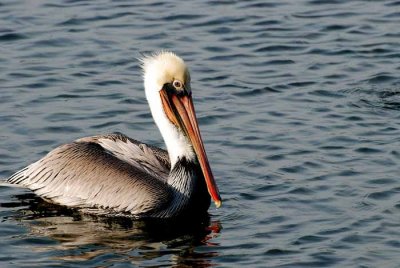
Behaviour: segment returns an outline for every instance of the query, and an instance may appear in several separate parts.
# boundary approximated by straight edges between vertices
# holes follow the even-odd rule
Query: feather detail
[[[70,144],[63,145],[53,150],[40,160],[17,172],[8,179],[8,183],[17,184],[28,188],[44,198],[58,204],[80,208],[91,207],[109,209],[116,212],[128,213],[146,216],[161,210],[164,206],[168,206],[172,196],[172,191],[165,181],[167,176],[163,175],[156,176],[146,171],[151,167],[155,166],[164,172],[168,172],[167,166],[153,154],[153,150],[146,145],[140,146],[122,134],[112,134],[110,135],[82,138]],[[145,163],[146,168],[137,168],[138,162]]]

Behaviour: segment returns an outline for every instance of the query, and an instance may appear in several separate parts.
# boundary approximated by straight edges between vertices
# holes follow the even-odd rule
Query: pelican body
[[[96,213],[115,215],[127,215],[137,218],[169,218],[206,212],[210,205],[210,196],[218,208],[222,203],[207,157],[201,137],[191,96],[190,75],[187,67],[182,59],[170,52],[162,52],[142,58],[145,91],[152,115],[163,137],[168,151],[132,139],[120,133],[116,133],[82,138],[54,149],[41,159],[17,172],[9,178],[6,182],[28,188],[47,201]]]

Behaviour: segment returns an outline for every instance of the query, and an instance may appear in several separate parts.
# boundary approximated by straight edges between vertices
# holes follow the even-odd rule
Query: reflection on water
[[[210,208],[211,217],[185,225],[89,217],[63,208],[51,208],[31,195],[23,196],[24,190],[0,187],[0,267],[17,266],[55,267],[110,266],[159,266],[278,267],[398,267],[400,247],[399,238],[400,89],[399,0],[366,1],[325,0],[171,1],[93,1],[58,0],[16,1],[8,0],[0,3],[0,178],[5,178],[26,165],[39,159],[52,148],[81,137],[118,131],[148,143],[163,147],[162,139],[152,120],[144,93],[140,67],[136,59],[140,54],[163,49],[173,50],[184,58],[191,68],[193,95],[200,126],[213,171],[224,199],[221,209]],[[224,232],[217,233],[221,224]]]
[[[210,221],[210,215],[205,215],[195,219],[185,219],[165,221],[153,220],[140,221],[122,217],[107,217],[82,214],[78,211],[46,202],[32,193],[13,195],[13,201],[1,203],[0,207],[7,208],[18,208],[10,220],[22,223],[27,229],[26,237],[34,237],[38,240],[52,238],[56,243],[45,243],[40,246],[30,249],[36,252],[59,252],[51,258],[55,260],[74,261],[88,261],[103,255],[123,255],[129,263],[137,264],[165,257],[169,258],[169,263],[177,264],[195,265],[201,267],[207,267],[212,265],[212,257],[216,256],[217,252],[197,252],[194,248],[203,245],[211,247],[217,245],[212,242],[212,238],[218,235],[221,229],[219,221]]]

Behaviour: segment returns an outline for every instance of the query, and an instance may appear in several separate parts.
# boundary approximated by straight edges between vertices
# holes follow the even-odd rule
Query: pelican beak
[[[198,159],[200,165],[205,179],[208,191],[217,208],[221,206],[222,201],[214,178],[209,164],[200,133],[193,103],[191,95],[184,89],[183,92],[178,92],[174,90],[170,90],[165,87],[160,92],[160,94],[164,110],[167,116],[172,123],[184,131],[191,142]]]

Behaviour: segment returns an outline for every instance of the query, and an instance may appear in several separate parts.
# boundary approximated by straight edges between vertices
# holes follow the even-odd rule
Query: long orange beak
[[[184,131],[190,140],[198,159],[205,179],[208,191],[217,208],[221,206],[222,201],[214,178],[209,164],[200,133],[193,103],[191,96],[187,94],[177,94],[174,92],[170,93],[167,89],[162,89],[160,92],[162,103],[167,116],[172,123]]]

